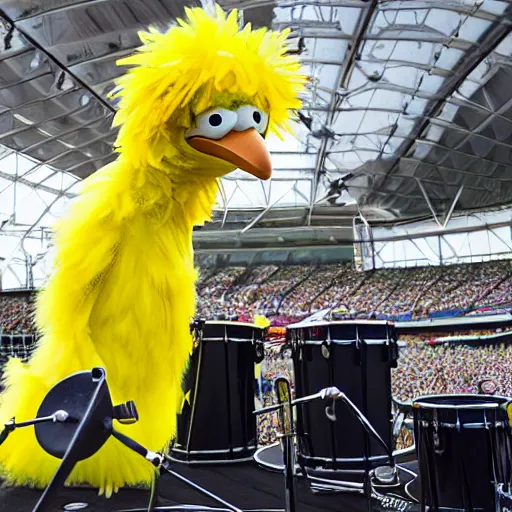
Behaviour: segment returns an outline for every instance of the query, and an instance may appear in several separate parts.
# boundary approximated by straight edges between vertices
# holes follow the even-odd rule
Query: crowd
[[[432,394],[461,393],[478,393],[478,383],[485,379],[493,380],[498,386],[497,394],[512,396],[512,345],[484,345],[476,347],[459,344],[447,344],[432,346],[422,343],[414,343],[401,348],[398,366],[392,374],[393,395],[401,401],[409,401],[418,396]]]
[[[35,327],[33,319],[34,309],[34,300],[32,295],[26,296],[0,296],[0,334],[22,334],[35,332]]]
[[[275,266],[257,266],[245,269],[233,267],[214,270],[204,270],[205,280],[199,282],[198,313],[207,318],[222,316],[250,318],[256,314],[287,317],[292,321],[302,318],[316,311],[329,307],[343,308],[356,318],[395,318],[406,315],[410,318],[422,318],[446,313],[467,314],[479,308],[492,307],[512,307],[512,261],[495,261],[486,263],[404,269],[386,269],[370,272],[356,272],[350,264]]]
[[[258,387],[258,405],[263,407],[275,403],[274,394],[272,387],[275,378],[279,376],[286,377],[292,384],[293,380],[292,362],[289,354],[282,352],[282,345],[277,344],[275,345],[267,345],[265,351],[265,358],[261,366]],[[270,444],[276,441],[278,433],[280,429],[278,414],[276,412],[258,415],[258,425],[259,443],[263,445]]]
[[[452,312],[456,314],[472,314],[480,309],[498,308],[507,312],[512,306],[512,262],[505,260],[490,262],[440,267],[426,267],[407,269],[385,269],[367,272],[357,272],[350,263],[322,265],[261,265],[249,267],[237,266],[219,268],[201,267],[198,283],[197,315],[209,319],[235,319],[250,321],[257,315],[284,319],[281,323],[298,320],[322,309],[332,307],[342,309],[355,318],[388,318],[398,320],[423,318]],[[9,334],[34,332],[32,318],[33,302],[31,298],[0,296],[0,331]]]

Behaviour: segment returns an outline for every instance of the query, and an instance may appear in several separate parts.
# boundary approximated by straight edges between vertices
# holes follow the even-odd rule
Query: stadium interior
[[[299,57],[307,82],[300,109],[293,112],[292,134],[267,137],[273,168],[272,178],[263,182],[239,169],[221,178],[211,221],[194,228],[193,240],[198,278],[194,335],[198,344],[219,338],[229,345],[261,338],[264,354],[247,369],[232,371],[221,355],[212,355],[202,379],[222,380],[231,371],[235,382],[247,370],[255,390],[245,404],[228,395],[241,392],[232,381],[208,403],[197,400],[198,416],[212,414],[226,400],[229,419],[237,408],[250,410],[242,421],[255,422],[257,445],[242,462],[235,458],[229,436],[228,459],[203,462],[201,448],[190,452],[178,439],[170,452],[175,474],[161,477],[159,506],[177,510],[289,511],[509,511],[512,503],[512,425],[494,416],[475,420],[486,403],[493,415],[512,404],[512,3],[497,0],[217,0],[224,10],[239,9],[240,24],[290,31],[286,52]],[[212,0],[0,0],[0,372],[10,356],[29,360],[40,336],[34,318],[38,293],[52,273],[52,227],[74,201],[85,179],[116,158],[114,118],[119,103],[110,96],[124,70],[115,61],[133,53],[140,43],[137,32],[152,25],[163,32],[192,6],[215,12]],[[108,501],[87,489],[65,487],[48,510],[147,510],[148,489],[122,489]],[[0,488],[0,511],[31,511],[40,497],[40,489]],[[368,427],[353,421],[345,395],[365,414],[393,455],[391,463]],[[458,410],[475,412],[470,423],[492,433],[487,437],[471,437]],[[287,400],[306,400],[312,396],[310,405],[293,405],[292,428],[286,421]],[[464,452],[477,445],[488,472]],[[292,386],[284,400],[278,391],[281,378]],[[443,456],[436,441],[438,424],[446,444]],[[195,491],[193,485],[204,487],[228,503]],[[387,355],[374,356],[372,350],[381,343]],[[216,437],[203,426],[195,435]],[[324,403],[332,398],[334,421]],[[390,480],[378,470],[393,468]],[[492,496],[477,492],[492,485]],[[195,439],[188,423],[188,444]],[[350,345],[358,356],[343,352]],[[257,415],[251,409],[268,409]]]

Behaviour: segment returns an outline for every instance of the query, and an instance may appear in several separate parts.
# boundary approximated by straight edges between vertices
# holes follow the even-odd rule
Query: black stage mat
[[[206,467],[188,466],[176,463],[172,469],[243,510],[280,509],[284,508],[284,486],[282,474],[265,471],[253,463],[226,466]],[[52,511],[62,511],[65,504],[80,502],[88,503],[89,507],[84,510],[98,512],[124,510],[148,506],[149,491],[130,489],[122,489],[114,496],[108,500],[91,490],[66,488],[61,491]],[[303,480],[298,480],[296,485],[297,491],[298,512],[364,512],[369,511],[369,503],[363,496],[352,494],[318,495],[311,492]],[[159,492],[161,505],[186,504],[193,504],[221,507],[216,502],[203,496],[185,484],[168,475],[161,477]],[[2,487],[0,491],[0,512],[29,512],[37,502],[40,492],[33,490]]]

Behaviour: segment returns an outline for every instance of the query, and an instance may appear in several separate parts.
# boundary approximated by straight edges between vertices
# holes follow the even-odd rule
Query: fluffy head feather
[[[269,129],[276,133],[287,128],[291,110],[301,107],[298,97],[305,80],[299,73],[300,65],[297,58],[286,54],[285,42],[288,32],[277,33],[265,29],[251,30],[250,24],[239,30],[236,10],[227,15],[217,6],[215,19],[199,8],[186,9],[187,20],[183,20],[163,34],[154,29],[139,34],[144,44],[137,53],[118,62],[122,65],[134,66],[118,81],[118,87],[111,96],[120,100],[114,124],[121,127],[117,141],[118,151],[136,165],[149,165],[159,167],[162,159],[178,157],[185,162],[193,161],[195,168],[208,162],[197,162],[199,156],[188,147],[181,136],[193,125],[195,117],[212,108],[234,108],[248,102],[266,111],[270,118]],[[177,147],[179,155],[173,154],[169,146]]]

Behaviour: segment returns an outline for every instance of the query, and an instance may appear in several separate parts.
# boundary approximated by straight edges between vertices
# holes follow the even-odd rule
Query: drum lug
[[[255,360],[256,363],[258,364],[263,361],[264,357],[264,345],[262,341],[258,340],[256,340],[254,344]]]
[[[434,409],[433,414],[433,420],[432,424],[433,428],[433,438],[434,448],[436,452],[437,453],[441,453],[440,444],[439,430],[438,411]]]
[[[299,361],[302,362],[304,361],[304,353],[306,344],[305,343],[302,338],[298,338],[298,343],[297,343],[299,350],[298,352],[299,356]]]
[[[321,351],[323,356],[325,359],[329,359],[330,355],[330,343],[326,342],[325,341],[322,345]]]
[[[458,410],[456,413],[456,429],[459,434],[461,431],[461,424]]]

